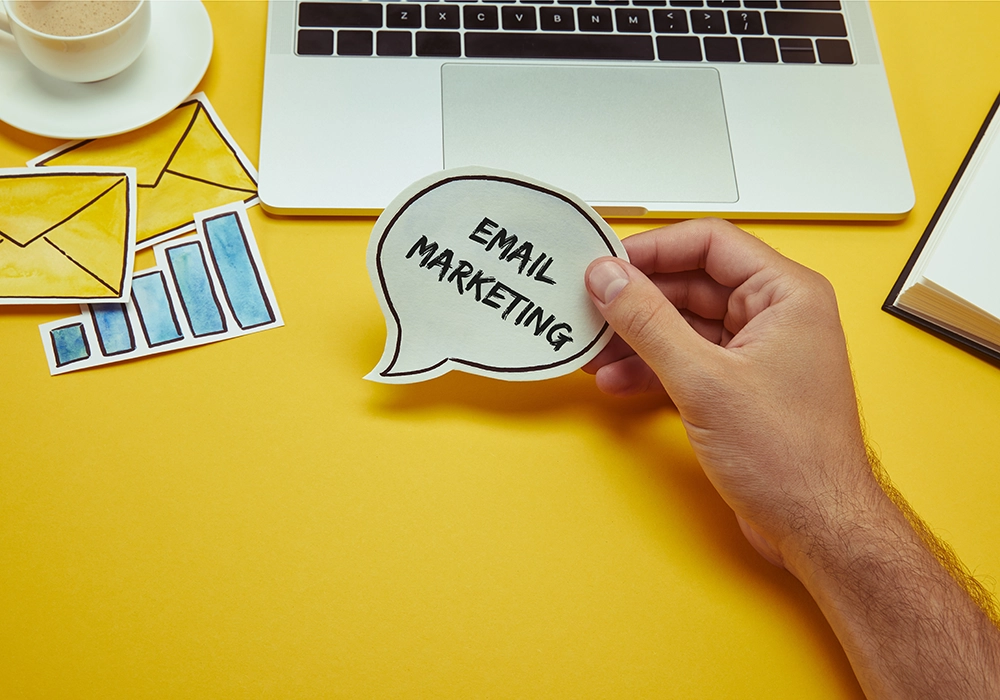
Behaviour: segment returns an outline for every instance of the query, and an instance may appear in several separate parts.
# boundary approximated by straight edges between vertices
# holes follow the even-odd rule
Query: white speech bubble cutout
[[[386,321],[387,335],[383,356],[365,379],[386,383],[410,383],[436,378],[454,369],[483,376],[516,381],[539,380],[567,374],[583,366],[605,346],[614,333],[593,305],[585,287],[584,272],[592,260],[606,255],[628,259],[623,245],[603,219],[589,206],[570,193],[520,175],[482,168],[461,168],[441,172],[411,185],[388,206],[376,223],[366,252],[369,272]]]

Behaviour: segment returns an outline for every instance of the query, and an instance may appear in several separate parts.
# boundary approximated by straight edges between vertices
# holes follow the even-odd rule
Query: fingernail
[[[628,274],[618,263],[610,260],[598,263],[590,269],[588,278],[589,286],[593,294],[604,304],[610,304],[629,282]]]

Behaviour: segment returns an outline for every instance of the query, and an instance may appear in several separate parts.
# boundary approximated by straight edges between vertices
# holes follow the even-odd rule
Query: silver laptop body
[[[914,193],[868,3],[863,0],[705,2],[655,0],[535,0],[531,2],[303,2],[270,0],[261,135],[259,195],[266,210],[281,214],[377,215],[409,183],[440,169],[477,164],[517,172],[576,193],[608,217],[714,215],[757,218],[899,218],[913,207]]]

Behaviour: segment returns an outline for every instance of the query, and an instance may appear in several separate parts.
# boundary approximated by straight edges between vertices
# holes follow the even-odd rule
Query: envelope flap
[[[50,174],[42,170],[39,174],[0,176],[0,234],[21,246],[26,246],[33,240],[59,224],[71,218],[103,193],[125,179],[120,175],[71,174]]]
[[[207,110],[199,109],[188,132],[184,138],[168,167],[169,172],[225,187],[250,193],[255,193],[257,189],[255,181],[247,171],[231,146],[223,137]]]
[[[119,135],[83,142],[39,163],[46,166],[65,165],[90,165],[129,166],[137,168],[137,185],[149,187],[156,184],[169,163],[200,107],[200,103],[193,101],[175,109],[156,122],[134,131]]]
[[[126,261],[128,238],[128,195],[127,182],[123,179],[101,195],[73,217],[49,232],[45,238],[70,259],[116,294],[121,292]]]

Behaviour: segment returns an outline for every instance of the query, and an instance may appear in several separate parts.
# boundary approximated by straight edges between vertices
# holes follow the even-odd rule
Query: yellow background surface
[[[618,400],[602,396],[584,373],[539,383],[509,384],[454,373],[425,384],[386,387],[361,380],[380,357],[385,329],[364,265],[372,219],[272,219],[256,207],[249,214],[287,327],[218,344],[50,378],[36,326],[77,312],[75,307],[0,308],[0,698],[861,698],[861,691],[826,621],[795,579],[756,556],[695,462],[676,413],[658,397]],[[910,217],[899,223],[744,223],[783,253],[826,274],[836,286],[870,436],[894,480],[915,507],[992,589],[1000,572],[1000,370],[884,313],[879,308],[940,199],[1000,87],[1000,2],[900,1],[872,3],[918,201]],[[266,6],[264,2],[207,3],[216,33],[215,54],[201,88],[252,161],[257,162]],[[0,124],[0,167],[14,167],[58,144]],[[658,222],[613,222],[623,236]],[[136,267],[153,264],[145,251]]]

